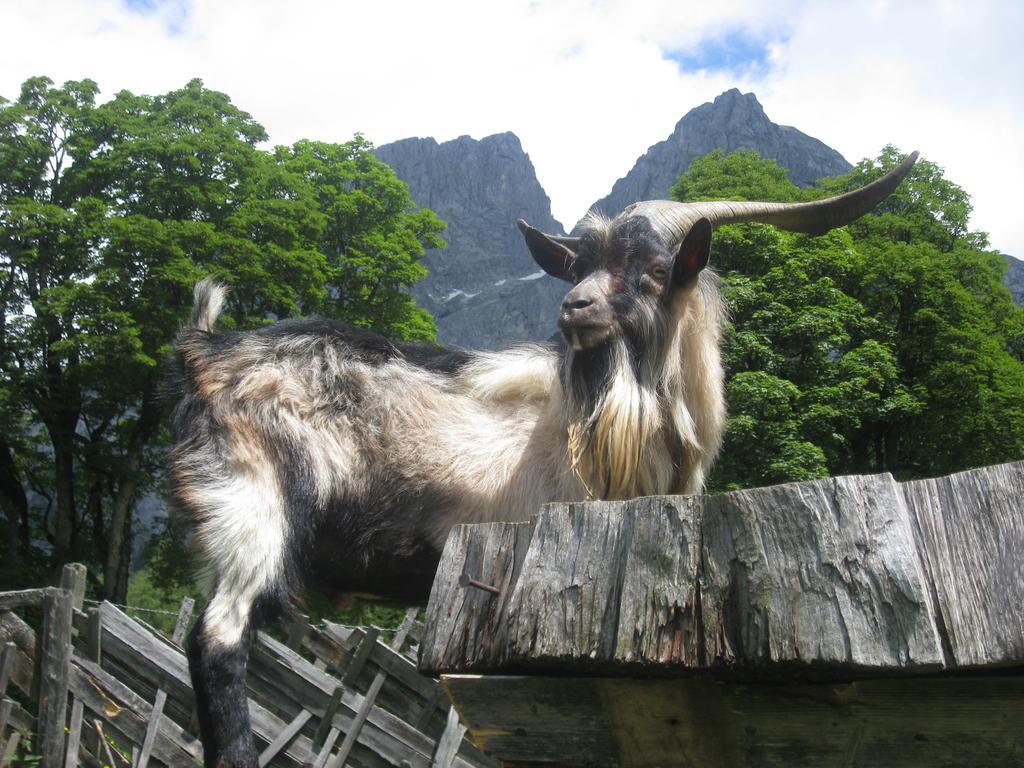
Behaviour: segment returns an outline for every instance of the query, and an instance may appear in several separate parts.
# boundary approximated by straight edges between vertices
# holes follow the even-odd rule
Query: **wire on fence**
[[[111,605],[125,611],[132,611],[152,613],[173,616],[178,616],[178,612],[161,609],[157,609],[113,603],[109,601],[103,601],[91,599],[85,599],[84,602],[91,605],[99,605],[104,602],[108,602]],[[340,624],[334,622],[320,622],[316,627],[320,629],[324,629],[328,623],[334,626],[352,630],[367,630],[373,628],[380,632],[394,632],[398,630],[400,626],[384,627],[375,624],[359,625]]]
[[[99,605],[104,602],[108,602],[109,604],[126,611],[133,611],[153,613],[174,616],[178,616],[178,612],[160,609],[156,609],[113,603],[109,601],[102,601],[90,599],[85,599],[84,602],[93,605]]]

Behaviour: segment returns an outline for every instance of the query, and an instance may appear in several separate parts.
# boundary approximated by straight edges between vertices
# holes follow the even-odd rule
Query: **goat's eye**
[[[649,273],[651,277],[660,282],[664,281],[668,275],[668,267],[658,265],[652,268]]]

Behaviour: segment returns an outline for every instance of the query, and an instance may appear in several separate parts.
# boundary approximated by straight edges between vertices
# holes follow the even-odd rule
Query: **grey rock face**
[[[1007,272],[1004,277],[1004,282],[1011,292],[1015,302],[1018,306],[1024,304],[1024,261],[1014,257],[1003,254],[1009,267]]]
[[[820,178],[844,174],[852,167],[840,154],[823,143],[791,127],[778,125],[770,121],[754,94],[742,94],[735,88],[717,96],[713,103],[706,103],[689,111],[677,124],[671,136],[648,149],[626,176],[616,181],[610,194],[594,203],[591,208],[611,216],[637,200],[667,199],[671,187],[693,160],[719,148],[727,152],[742,148],[754,148],[764,157],[774,159],[790,171],[790,179],[799,186],[810,186]]]
[[[476,140],[466,136],[440,144],[431,138],[411,138],[378,147],[375,154],[407,184],[416,203],[433,210],[448,223],[446,250],[429,250],[423,259],[431,274],[413,289],[413,295],[437,320],[439,342],[475,348],[499,348],[516,341],[546,339],[556,332],[557,309],[566,287],[541,272],[530,255],[514,220],[522,218],[544,231],[562,235],[564,227],[551,216],[550,201],[536,177],[534,167],[514,133],[503,133]]]

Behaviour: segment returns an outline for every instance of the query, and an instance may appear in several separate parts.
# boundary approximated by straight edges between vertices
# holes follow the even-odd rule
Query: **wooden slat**
[[[81,732],[84,713],[83,701],[77,697],[73,697],[72,707],[65,755],[64,768],[77,768],[79,760]]]
[[[71,685],[73,693],[91,710],[116,727],[135,743],[144,743],[153,713],[153,706],[97,665],[85,659],[75,658],[71,671]],[[179,726],[166,718],[161,718],[159,728],[154,731],[151,754],[166,765],[184,768],[194,766],[202,751],[199,743]]]
[[[331,696],[330,700],[322,716],[318,727],[314,735],[313,742],[314,749],[319,749],[324,745],[328,738],[330,730],[333,730],[332,725],[333,719],[341,704],[344,692],[344,688],[340,685],[335,688]]]
[[[461,722],[455,707],[450,707],[445,728],[439,741],[433,757],[432,766],[436,768],[451,768],[467,729]]]
[[[312,715],[309,711],[304,709],[292,720],[262,752],[259,757],[259,768],[265,768],[270,762],[275,757],[292,741],[310,719]]]
[[[426,732],[435,713],[445,699],[443,688],[435,682],[435,689],[433,695],[426,701],[417,718],[412,724],[419,731]]]
[[[340,734],[340,730],[335,727],[331,727],[312,765],[312,768],[324,768],[327,762]]]
[[[150,757],[153,741],[158,730],[167,698],[167,693],[161,688],[156,691],[153,709],[149,721],[141,752],[135,765],[136,768],[146,768]],[[185,597],[182,602],[171,637],[172,642],[180,647],[194,607],[194,600],[189,597]]]
[[[17,648],[13,642],[5,642],[0,653],[0,697],[6,695],[6,689],[10,679],[11,670],[14,662],[14,654]]]
[[[375,647],[379,632],[376,627],[370,627],[365,633],[362,639],[356,649],[351,660],[346,667],[343,679],[343,684],[349,687],[353,686],[355,681]]]
[[[378,694],[386,679],[386,675],[383,671],[378,673],[370,687],[338,752],[327,764],[329,768],[341,768],[349,756],[359,734],[372,708]],[[419,609],[413,608],[407,611],[402,625],[397,632],[390,645],[393,650],[400,651],[410,627]]]
[[[162,715],[167,696],[163,689],[159,689],[156,694],[153,706],[149,716],[146,730],[138,760],[133,762],[136,768],[147,768],[156,736],[160,728]]]
[[[10,764],[16,752],[20,737],[20,733],[15,731],[6,742],[3,749],[2,754],[0,754],[0,768]]]
[[[187,596],[183,598],[178,614],[171,638],[175,644],[181,646],[185,636],[194,609],[195,603],[194,599]]]

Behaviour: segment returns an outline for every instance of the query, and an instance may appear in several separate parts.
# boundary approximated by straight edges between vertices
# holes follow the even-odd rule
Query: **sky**
[[[1024,6],[1020,0],[701,0],[466,0],[325,2],[253,0],[0,0],[0,96],[14,100],[24,79],[43,74],[56,82],[90,77],[100,85],[102,100],[123,89],[154,95],[176,89],[197,76],[264,124],[274,145],[305,138],[343,142],[359,132],[378,145],[411,136],[431,136],[439,141],[511,131],[518,135],[561,222],[570,228],[652,144],[667,138],[684,113],[732,87],[755,93],[770,119],[818,138],[853,162],[876,155],[889,142],[906,152],[916,148],[973,197],[972,228],[990,233],[993,248],[1024,258],[1024,220],[1016,197],[1024,183]]]

